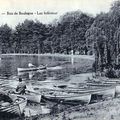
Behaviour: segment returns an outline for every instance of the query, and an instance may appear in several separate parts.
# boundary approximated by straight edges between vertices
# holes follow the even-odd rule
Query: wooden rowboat
[[[89,103],[91,99],[91,94],[87,93],[85,94],[81,94],[69,93],[65,93],[64,95],[64,93],[60,95],[59,93],[57,94],[53,94],[55,93],[51,94],[46,94],[42,96],[43,100],[49,100],[49,101],[61,103],[66,104],[75,104],[73,105],[79,104],[84,105],[85,104],[89,104]]]
[[[45,93],[44,98],[46,98],[48,100],[60,102],[59,101],[69,102],[71,99],[71,104],[73,100],[73,104],[75,100],[78,100],[79,104],[82,100],[84,103],[89,103],[91,101],[101,100],[105,100],[110,98],[114,98],[115,96],[115,86],[111,87],[103,88],[93,89],[85,90],[87,89],[82,89],[75,91],[77,90],[73,90],[59,91],[60,90],[56,91],[58,94],[55,94],[55,91],[50,92],[52,93],[46,94]],[[64,94],[65,93],[67,94]],[[77,101],[76,102],[77,104]]]
[[[113,85],[109,83],[98,83],[100,84],[96,83],[87,83],[86,82],[87,86],[100,87],[109,87]]]
[[[46,66],[38,66],[40,67],[36,67],[24,68],[17,68],[17,71],[20,72],[35,71],[40,70],[45,70],[46,68]]]
[[[28,101],[29,102],[40,103],[41,101],[41,94],[40,94],[33,92],[30,91],[28,92],[23,95],[19,95],[19,96],[26,97]],[[17,95],[18,95],[18,94],[17,93]]]
[[[19,93],[15,92],[15,88],[7,86],[4,86],[4,87],[0,89],[7,92],[5,93],[9,93],[8,92],[14,95],[23,97],[27,98],[28,103],[29,102],[40,103],[41,101],[41,94],[31,91],[26,90],[25,93],[26,94],[21,95],[23,94],[17,94]]]
[[[13,115],[17,116],[21,116],[23,114],[24,110],[25,107],[27,103],[27,99],[23,97],[19,96],[15,97],[14,95],[11,95],[12,99],[15,98],[17,99],[14,99],[12,103],[8,104],[4,103],[5,104],[0,105],[0,116],[4,116],[8,115],[15,116]]]
[[[102,96],[103,99],[114,98],[115,96],[115,94],[116,90],[114,85],[113,87],[110,87],[104,88],[105,87],[99,88],[94,89],[96,88],[93,89],[89,89],[87,90],[85,89],[81,90],[83,89],[75,91],[71,91],[71,92],[84,94],[89,93],[93,96],[95,95],[98,96]]]
[[[91,93],[93,98],[91,99],[95,99],[94,100],[98,98],[101,100],[109,99],[110,98],[114,98],[115,96],[115,87],[114,86],[112,87],[104,88],[100,90],[96,91],[95,91]]]
[[[91,94],[91,102],[98,100],[105,100],[110,98],[114,98],[116,94],[116,93],[120,94],[120,86],[114,86],[110,87],[104,88],[106,87],[98,88],[90,89],[86,90],[88,89],[81,89],[76,91],[74,90],[70,90],[70,92],[84,94],[88,93]],[[69,90],[68,91],[69,93]]]
[[[88,85],[93,86],[100,87],[98,86],[102,87],[101,86],[105,87],[108,86],[106,87],[113,86],[115,87],[115,94],[116,96],[120,96],[120,82],[119,84],[120,81],[118,80],[108,80],[110,81],[106,81],[102,84],[92,84],[92,83]],[[113,93],[112,91],[111,93]],[[112,90],[112,89],[111,88],[111,90]]]

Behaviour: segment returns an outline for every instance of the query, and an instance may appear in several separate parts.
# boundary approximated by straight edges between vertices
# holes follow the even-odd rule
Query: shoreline
[[[39,115],[37,120],[51,120],[52,117],[52,120],[63,120],[63,118],[66,118],[68,120],[119,120],[120,116],[120,105],[119,107],[120,99],[118,98],[113,98],[115,99],[111,99],[109,100],[103,101],[96,103],[87,105],[82,107],[80,106],[73,107],[66,109],[67,110],[53,115],[47,115],[42,117],[40,116]]]
[[[17,56],[21,55],[22,56],[47,56],[60,57],[66,57],[79,58],[84,59],[95,60],[95,59],[94,55],[73,55],[61,54],[57,53],[53,54],[48,53],[42,54],[31,54],[21,53],[23,54],[19,53],[12,53],[8,54],[1,54],[1,56],[15,56],[13,55]]]

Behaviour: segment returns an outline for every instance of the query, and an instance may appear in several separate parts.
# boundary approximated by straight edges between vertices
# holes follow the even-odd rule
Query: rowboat
[[[86,83],[88,87],[89,86],[100,87],[109,87],[113,85],[109,83],[98,83],[100,84],[96,83]]]
[[[17,71],[20,72],[35,71],[40,70],[45,70],[46,68],[46,66],[38,66],[40,67],[35,67],[23,68],[17,68]]]
[[[103,87],[107,87],[114,86],[115,88],[115,94],[117,97],[120,96],[120,80],[106,80],[108,81],[104,81],[104,83],[100,84],[90,83],[86,84],[90,86]],[[113,93],[113,92],[112,91],[112,93]]]
[[[60,93],[56,94],[54,93],[44,94],[42,97],[43,100],[48,100],[54,102],[65,104],[71,104],[75,105],[79,104],[84,105],[85,104],[89,104],[89,103],[91,99],[91,94],[87,93],[85,94],[81,94],[69,93],[65,93],[65,92],[62,94],[58,94]]]
[[[105,100],[110,98],[114,98],[115,96],[115,87],[114,86],[112,87],[104,88],[97,91],[95,91],[91,93],[92,95],[91,100],[96,100],[100,99],[101,100]]]
[[[66,98],[66,97],[73,100],[74,102],[74,94],[76,97],[76,94],[78,98],[79,94],[81,96],[79,99],[80,101],[81,97],[83,98],[87,99],[85,97],[86,95],[90,94],[89,95],[91,94],[91,100],[92,102],[98,100],[105,100],[110,98],[114,98],[115,97],[115,93],[116,91],[115,86],[110,87],[104,88],[105,87],[93,89],[92,88],[90,89],[78,89],[74,90],[76,89],[67,90],[67,89],[63,91],[62,89],[62,91],[58,90],[56,92],[60,93],[60,95],[55,94],[55,91],[53,91],[48,95],[45,95],[43,96],[49,100],[53,100],[51,101],[57,100],[55,99],[62,100],[62,98],[65,102]],[[66,95],[62,95],[62,93],[66,93]],[[120,85],[119,87],[119,93],[120,91]],[[85,95],[84,97],[83,96],[84,95]]]
[[[11,99],[14,101],[8,104],[8,102],[5,102],[0,105],[0,114],[1,118],[3,116],[9,115],[14,116],[21,116],[23,114],[24,110],[25,107],[27,103],[27,99],[24,97],[11,95]]]
[[[40,91],[46,93],[48,91],[54,92],[58,92],[60,94],[65,93],[63,92],[70,94],[68,93],[81,94],[92,93],[90,94],[100,91],[100,92],[106,90],[107,90],[113,87],[107,87],[108,88],[99,86],[97,87],[93,88],[95,87],[90,87],[86,88],[88,87],[84,88],[74,88],[70,87],[72,88],[61,89],[63,90],[59,89],[47,89],[43,91]],[[114,87],[116,86],[112,86]]]
[[[112,83],[110,84],[115,83],[120,83],[120,81],[116,81],[112,80],[114,81],[110,80],[109,81],[105,81],[105,83]]]
[[[10,92],[8,93],[13,94],[14,94],[14,95],[23,97],[27,98],[28,103],[29,102],[40,103],[41,101],[41,94],[31,91],[27,90],[26,89],[25,94],[18,94],[15,90],[15,88],[6,86],[5,86],[2,88],[0,89],[7,92],[6,93]]]
[[[37,94],[39,93],[28,91],[30,92],[25,91],[27,92],[23,95],[19,95],[19,96],[26,97],[28,101],[29,102],[40,103],[41,101],[41,94]],[[17,93],[17,95],[18,95],[18,94]]]

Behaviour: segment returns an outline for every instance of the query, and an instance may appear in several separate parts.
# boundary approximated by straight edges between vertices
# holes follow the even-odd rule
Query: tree
[[[94,20],[94,18],[86,14],[79,11],[74,11],[76,12],[71,12],[64,14],[66,15],[61,16],[58,24],[56,25],[55,30],[53,34],[55,35],[54,37],[56,41],[57,45],[60,45],[60,48],[58,47],[60,50],[60,51],[64,52],[69,53],[69,51],[73,50],[75,54],[75,51],[80,51],[81,46],[85,46],[86,42],[85,37],[85,33],[87,30],[91,25]],[[58,42],[59,40],[59,44]]]
[[[3,24],[0,28],[0,40],[2,53],[10,53],[10,49],[12,45],[11,40],[12,33],[12,29],[6,24],[4,26]]]
[[[87,30],[86,35],[86,39],[88,44],[94,44],[95,54],[96,69],[97,70],[103,71],[103,67],[101,67],[104,63],[106,58],[105,57],[105,51],[104,53],[105,49],[106,39],[107,41],[104,31],[100,30],[102,29],[98,27],[94,27],[93,24],[90,29]]]

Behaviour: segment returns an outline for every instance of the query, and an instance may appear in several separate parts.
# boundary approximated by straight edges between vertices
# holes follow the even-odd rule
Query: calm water
[[[34,90],[38,90],[44,88],[51,88],[56,89],[56,86],[63,84],[65,84],[69,86],[75,87],[79,85],[79,83],[84,82],[84,80],[90,75],[88,74],[85,75],[81,73],[86,73],[91,72],[91,69],[93,61],[91,60],[77,58],[65,57],[60,57],[42,56],[2,56],[2,58],[0,62],[0,83],[7,83],[15,87],[18,83],[18,78],[21,76],[28,85],[30,83],[34,89]],[[31,72],[19,73],[17,72],[17,68],[20,67],[26,68],[28,67],[28,63],[31,63],[35,65],[36,66],[42,65],[46,65],[48,66],[48,70],[42,71]],[[5,79],[2,79],[3,78]]]
[[[0,62],[0,76],[11,78],[14,78],[19,76],[27,80],[29,79],[37,81],[44,81],[49,79],[50,80],[52,79],[54,81],[56,80],[67,81],[65,80],[69,81],[70,79],[69,77],[72,75],[74,75],[88,72],[92,69],[91,68],[93,61],[91,60],[82,59],[78,58],[74,58],[74,62],[73,64],[70,57],[60,57],[42,56],[2,56],[2,60]],[[51,67],[53,68],[46,70],[48,71],[40,71],[25,73],[19,73],[17,72],[17,68],[20,67],[26,68],[28,67],[28,63],[31,63],[35,65],[35,66],[44,65],[48,65],[46,66]]]

